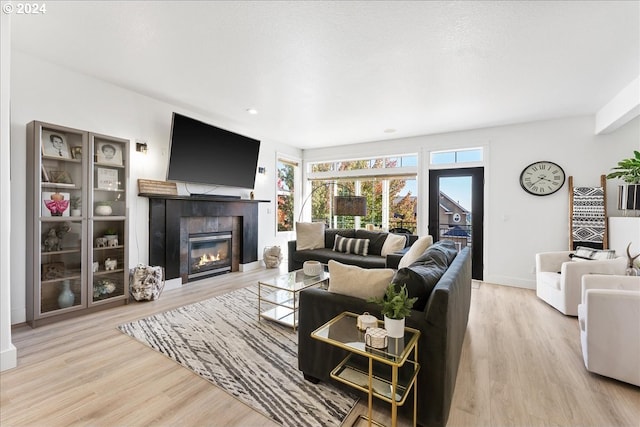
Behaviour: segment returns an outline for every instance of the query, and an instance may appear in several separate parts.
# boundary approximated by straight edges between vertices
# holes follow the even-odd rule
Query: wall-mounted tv
[[[182,115],[177,113],[173,113],[171,133],[171,145],[167,180],[201,184],[216,185],[246,188],[254,188],[260,144],[260,141],[225,130]]]

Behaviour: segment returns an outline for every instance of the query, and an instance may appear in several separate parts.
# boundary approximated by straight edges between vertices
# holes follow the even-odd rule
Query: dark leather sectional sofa
[[[304,262],[310,260],[319,261],[325,265],[330,260],[334,260],[345,264],[354,265],[365,268],[397,268],[399,261],[403,255],[403,251],[386,256],[382,256],[381,252],[383,245],[388,233],[382,232],[369,231],[362,229],[325,229],[325,247],[316,249],[304,250],[297,250],[295,240],[288,242],[288,271],[294,271],[302,268]],[[365,256],[338,252],[333,250],[334,243],[336,234],[348,238],[369,239],[369,253]],[[407,241],[405,245],[405,250],[417,240],[418,236],[407,234]]]
[[[413,310],[406,319],[406,326],[418,329],[421,333],[418,345],[419,364],[417,417],[419,425],[426,427],[445,427],[449,415],[469,313],[471,296],[471,260],[469,248],[463,248],[453,259],[428,295],[424,296],[424,310]],[[346,351],[311,338],[310,333],[345,310],[358,314],[369,312],[382,320],[379,306],[362,299],[334,293],[318,288],[309,288],[300,293],[299,341],[298,358],[299,368],[308,380],[330,382],[338,387],[355,392],[347,386],[330,378],[330,371],[347,355]],[[428,274],[431,257],[426,252],[421,260],[404,269],[400,269],[396,275],[403,273],[403,280],[418,280]],[[400,411],[411,416],[413,398],[411,394]],[[408,287],[414,294],[423,284],[414,283]],[[441,242],[437,242],[426,250],[434,253]]]

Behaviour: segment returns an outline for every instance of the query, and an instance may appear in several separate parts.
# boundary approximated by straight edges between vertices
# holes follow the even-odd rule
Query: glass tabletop
[[[411,328],[405,328],[405,333],[403,338],[394,338],[388,337],[388,346],[383,349],[376,349],[365,344],[365,332],[357,329],[357,314],[346,312],[345,311],[310,334],[315,338],[364,356],[370,357],[388,364],[403,364],[414,347],[420,334],[418,330]],[[378,320],[379,327],[383,327],[383,322]]]
[[[258,281],[260,284],[283,290],[292,291],[298,291],[325,281],[329,280],[329,273],[325,271],[318,275],[314,276],[306,276],[302,270],[297,270],[270,279]]]

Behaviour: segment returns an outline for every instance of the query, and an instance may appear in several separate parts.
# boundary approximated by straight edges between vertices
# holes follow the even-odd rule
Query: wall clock
[[[565,181],[565,171],[558,165],[549,161],[538,161],[526,166],[520,175],[520,185],[525,191],[533,195],[539,196],[543,196],[552,194],[559,190],[563,185]]]

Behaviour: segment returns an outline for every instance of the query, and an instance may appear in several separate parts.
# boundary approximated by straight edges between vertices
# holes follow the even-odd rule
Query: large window
[[[294,162],[284,159],[278,158],[277,163],[277,181],[276,185],[277,199],[277,231],[293,231],[295,219],[294,214],[295,176],[298,165]]]
[[[403,228],[413,232],[417,232],[417,155],[402,155],[376,158],[316,163],[310,165],[308,176],[311,182],[312,199],[311,220],[324,222],[331,228],[360,228],[372,223],[375,227],[387,229]],[[337,195],[355,195],[367,197],[367,215],[362,217],[341,216],[333,215],[333,198]]]

